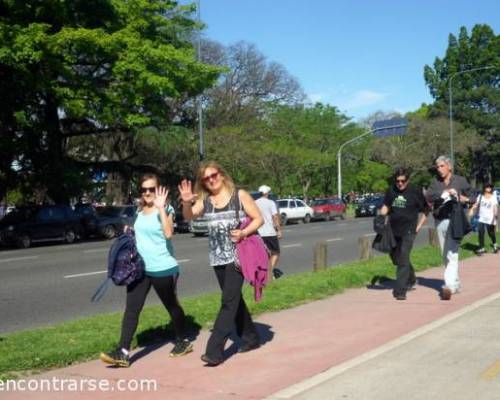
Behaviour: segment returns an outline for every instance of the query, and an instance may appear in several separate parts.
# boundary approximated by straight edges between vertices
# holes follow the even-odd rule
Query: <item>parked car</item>
[[[137,207],[133,205],[127,205],[125,206],[105,206],[96,208],[97,212],[97,230],[98,234],[108,239],[110,239],[116,236],[123,231],[125,225],[133,225],[136,217]]]
[[[174,219],[174,232],[183,233],[190,232],[190,222],[185,220],[181,209],[178,209],[175,214]]]
[[[277,203],[281,219],[282,226],[286,224],[291,221],[299,221],[301,220],[305,223],[309,223],[314,213],[314,210],[303,202],[302,200],[294,198],[288,199],[279,199]]]
[[[207,220],[206,218],[202,216],[202,217],[190,221],[190,232],[191,232],[196,236],[203,236],[207,234],[208,234],[208,225]]]
[[[21,248],[29,248],[33,243],[55,241],[63,241],[67,243],[72,243],[82,236],[82,228],[79,217],[74,213],[70,206],[62,205],[52,205],[50,206],[35,206],[19,207],[5,216],[0,222],[0,242],[5,245],[15,245]]]
[[[313,217],[314,220],[323,219],[326,221],[339,217],[343,220],[345,217],[346,207],[345,203],[341,200],[336,198],[323,198],[319,199],[316,199],[310,204],[314,212]]]
[[[382,207],[383,203],[383,197],[374,197],[372,198],[368,198],[364,201],[362,203],[358,204],[355,210],[355,216],[358,217],[374,216],[377,215],[377,211]]]
[[[97,211],[93,205],[89,203],[77,203],[74,207],[75,214],[79,216],[83,231],[84,236],[87,237],[95,236],[100,234],[99,230],[98,217]]]

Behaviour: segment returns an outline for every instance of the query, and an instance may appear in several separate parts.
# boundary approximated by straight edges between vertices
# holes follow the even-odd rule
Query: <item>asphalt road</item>
[[[111,285],[100,303],[91,303],[90,298],[106,276],[106,258],[111,241],[92,241],[69,245],[45,245],[23,250],[8,250],[0,251],[0,272],[2,284],[0,290],[0,333],[5,333],[49,325],[59,322],[107,312],[122,312],[124,308],[125,292],[124,288]],[[312,269],[313,259],[313,249],[316,242],[326,240],[328,247],[328,264],[333,265],[359,258],[358,238],[366,234],[372,234],[372,218],[287,225],[284,229],[284,237],[281,242],[282,253],[279,266],[287,275]],[[189,233],[174,236],[176,255],[181,267],[178,291],[180,298],[219,290],[213,271],[208,265],[207,238],[194,238]],[[427,243],[427,230],[423,230],[416,242],[417,246]],[[148,297],[147,304],[157,304],[159,301],[153,289]]]

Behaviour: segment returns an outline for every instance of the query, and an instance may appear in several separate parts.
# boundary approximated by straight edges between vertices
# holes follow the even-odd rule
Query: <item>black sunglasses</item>
[[[144,193],[148,192],[153,193],[155,193],[156,187],[141,187],[140,189],[140,193],[144,194]]]
[[[396,179],[396,183],[406,183],[407,181],[407,179]]]

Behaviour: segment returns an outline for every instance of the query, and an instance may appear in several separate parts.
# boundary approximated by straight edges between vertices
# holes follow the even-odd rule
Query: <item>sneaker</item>
[[[480,256],[486,253],[486,250],[483,248],[481,248],[477,250],[476,253],[479,257]]]
[[[498,252],[498,248],[496,244],[493,245],[493,250],[494,254],[497,254]]]
[[[411,282],[407,285],[407,291],[412,291],[416,289],[417,281],[418,280],[415,280]]]
[[[193,346],[191,342],[187,339],[178,339],[180,340],[176,340],[174,347],[171,351],[170,353],[170,357],[176,357],[180,356],[185,355],[193,351]]]
[[[398,294],[394,294],[394,298],[397,300],[406,300],[406,294],[400,293]]]
[[[100,355],[100,359],[104,362],[118,367],[128,367],[130,366],[129,355],[124,353],[122,349],[121,348],[117,348],[117,349],[111,352],[107,353],[102,352]]]
[[[441,299],[444,300],[450,300],[452,295],[452,290],[449,288],[445,286],[443,286],[441,290]]]
[[[278,279],[284,275],[284,272],[281,270],[277,268],[274,268],[273,271],[273,279]]]

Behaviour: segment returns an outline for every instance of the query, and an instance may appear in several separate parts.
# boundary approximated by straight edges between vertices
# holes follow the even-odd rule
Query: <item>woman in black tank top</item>
[[[235,264],[235,243],[251,234],[255,233],[263,223],[263,219],[257,206],[248,192],[241,190],[236,190],[233,180],[217,162],[207,162],[199,168],[193,194],[191,181],[183,180],[179,186],[183,208],[183,215],[186,220],[192,220],[203,215],[208,219],[209,239],[209,263],[213,267],[220,286],[222,290],[221,306],[215,321],[212,333],[207,344],[206,352],[201,359],[210,366],[216,366],[224,361],[223,351],[227,340],[234,329],[243,342],[238,352],[245,352],[258,348],[260,345],[258,333],[250,315],[242,295],[243,276]],[[246,213],[253,221],[243,230],[238,229],[239,221]],[[237,216],[238,210],[244,210]]]

